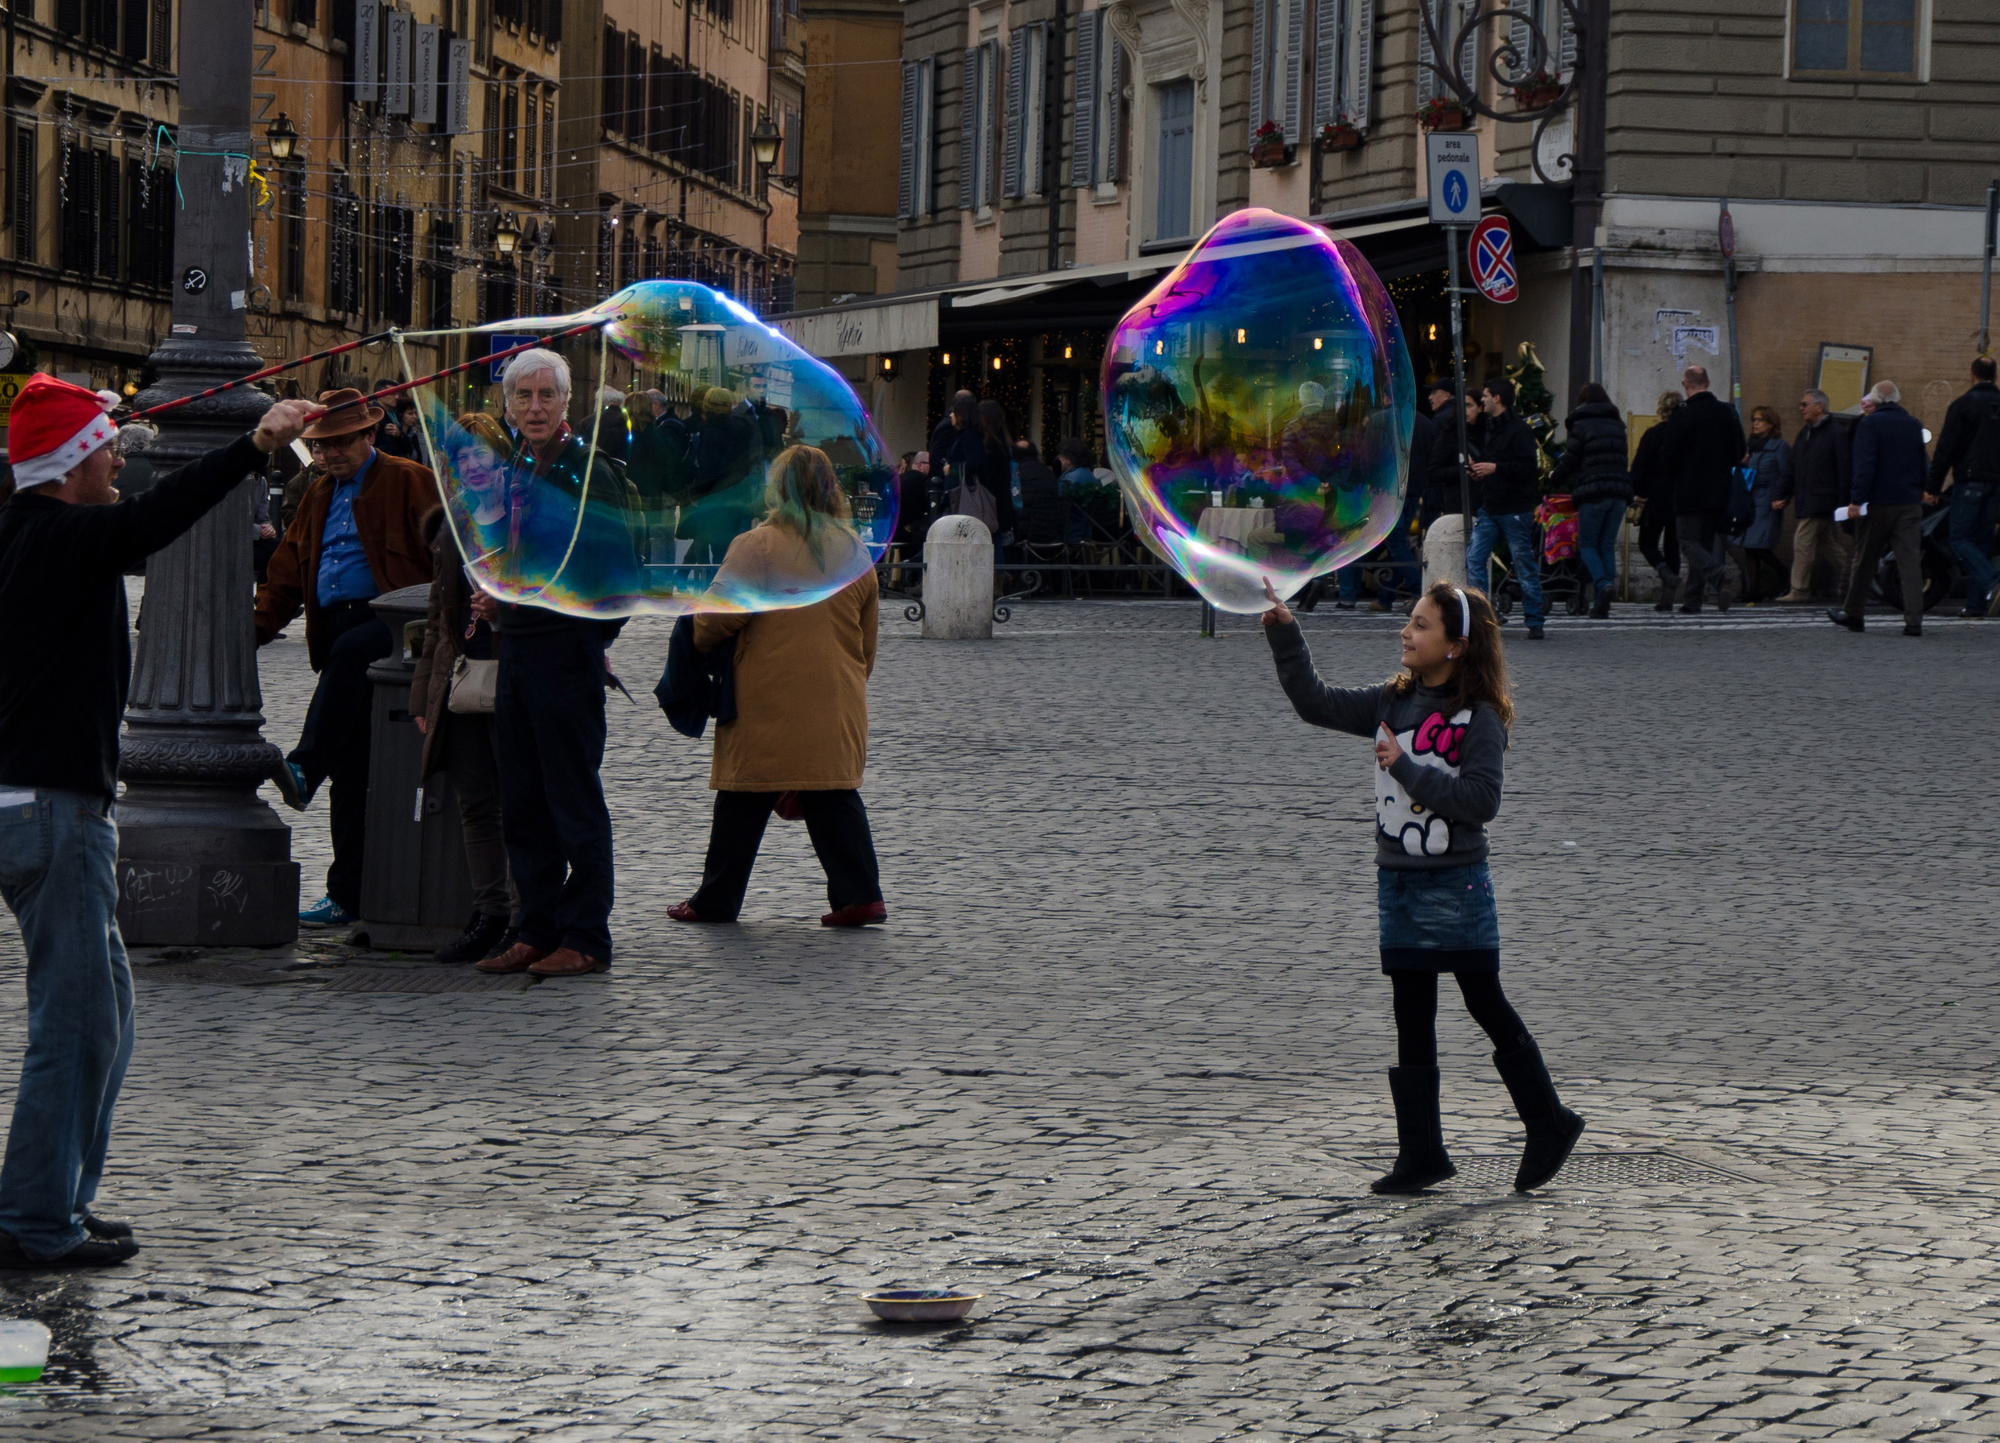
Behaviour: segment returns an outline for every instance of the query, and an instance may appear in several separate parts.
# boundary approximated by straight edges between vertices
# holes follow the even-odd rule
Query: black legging
[[[1643,507],[1638,528],[1638,542],[1644,558],[1656,570],[1678,574],[1680,562],[1678,539],[1671,505],[1650,501]]]
[[[1398,1039],[1398,1065],[1405,1067],[1434,1067],[1437,1062],[1435,1023],[1438,973],[1400,970],[1391,972]],[[1495,973],[1454,973],[1469,1013],[1490,1037],[1498,1051],[1512,1052],[1530,1040],[1524,1024],[1507,1000]]]

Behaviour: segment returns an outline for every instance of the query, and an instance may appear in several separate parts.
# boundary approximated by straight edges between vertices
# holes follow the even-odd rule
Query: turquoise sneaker
[[[336,926],[354,922],[356,918],[328,896],[324,896],[310,908],[300,910],[299,921],[304,924]]]

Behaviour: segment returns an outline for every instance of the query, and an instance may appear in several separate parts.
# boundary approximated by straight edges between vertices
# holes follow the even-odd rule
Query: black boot
[[[464,932],[457,940],[437,949],[433,957],[438,963],[459,964],[479,961],[488,956],[493,946],[507,929],[507,918],[475,912],[469,921]]]
[[[1608,586],[1601,586],[1597,588],[1589,614],[1592,619],[1608,619],[1612,600],[1612,589]]]
[[[1510,1053],[1494,1052],[1493,1061],[1510,1094],[1527,1133],[1524,1155],[1514,1183],[1516,1192],[1528,1192],[1548,1182],[1559,1172],[1585,1127],[1584,1119],[1562,1105],[1538,1048],[1531,1038]]]
[[[1456,1172],[1442,1142],[1439,1109],[1439,1069],[1432,1067],[1390,1067],[1388,1074],[1397,1123],[1399,1153],[1391,1172],[1371,1183],[1371,1191],[1378,1194],[1414,1194],[1454,1176]]]

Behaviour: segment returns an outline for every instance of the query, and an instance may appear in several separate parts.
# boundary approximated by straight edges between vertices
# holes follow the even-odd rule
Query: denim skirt
[[[1386,973],[1398,971],[1496,973],[1499,965],[1499,937],[1494,896],[1486,862],[1461,867],[1425,870],[1378,868],[1378,902],[1381,968]]]

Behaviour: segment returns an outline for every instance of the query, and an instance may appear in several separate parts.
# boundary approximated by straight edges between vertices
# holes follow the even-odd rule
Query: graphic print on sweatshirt
[[[1375,768],[1377,830],[1392,845],[1413,856],[1442,856],[1450,850],[1450,822],[1412,799],[1388,769]],[[1413,729],[1395,734],[1399,746],[1416,764],[1435,768],[1458,777],[1462,742],[1474,712],[1467,708],[1448,718],[1441,712],[1433,712]]]

